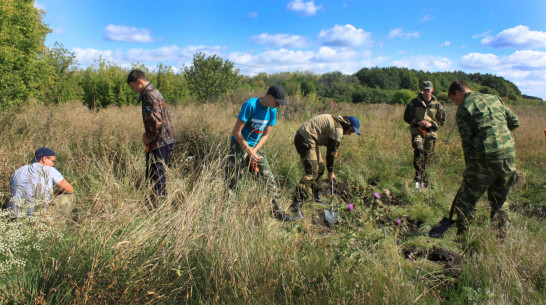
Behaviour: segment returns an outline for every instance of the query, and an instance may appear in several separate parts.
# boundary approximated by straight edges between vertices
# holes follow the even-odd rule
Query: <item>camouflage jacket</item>
[[[142,115],[146,136],[152,140],[150,147],[151,150],[174,143],[175,141],[174,132],[169,112],[168,112],[166,103],[161,93],[157,90],[153,84],[149,83],[148,84],[139,95],[138,102],[142,102]]]
[[[418,122],[424,120],[429,121],[432,125],[430,130],[426,130],[427,134],[427,137],[437,138],[437,130],[445,124],[445,112],[441,103],[433,95],[429,105],[424,101],[421,92],[417,97],[412,100],[406,107],[404,114],[404,121],[410,125],[410,130],[412,135],[417,135],[421,133]]]
[[[462,141],[462,145],[464,152],[465,161],[472,160],[498,160],[508,158],[515,157],[515,141],[510,131],[520,126],[517,116],[506,106],[498,96],[471,92],[466,94],[462,103],[458,108],[456,114],[456,121]]]
[[[298,130],[297,133],[303,137],[304,143],[302,144],[312,149],[318,146],[327,146],[326,161],[326,167],[329,172],[332,172],[334,167],[334,162],[336,153],[343,137],[343,128],[342,123],[350,126],[350,123],[341,116],[334,116],[330,114],[322,114],[314,117],[305,122]]]

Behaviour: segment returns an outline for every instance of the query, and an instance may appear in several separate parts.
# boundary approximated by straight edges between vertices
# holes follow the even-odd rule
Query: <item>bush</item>
[[[393,94],[392,103],[393,104],[400,104],[405,105],[407,104],[415,97],[415,93],[411,91],[406,89],[401,89],[403,90],[398,90]]]

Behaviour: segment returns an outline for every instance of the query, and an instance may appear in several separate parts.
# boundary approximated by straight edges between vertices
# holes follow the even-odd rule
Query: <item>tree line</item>
[[[381,68],[377,67],[363,68],[350,76],[338,71],[322,74],[307,72],[260,73],[254,76],[243,76],[230,60],[224,60],[216,55],[208,56],[202,53],[194,54],[192,65],[178,71],[162,63],[151,70],[139,63],[134,63],[130,69],[119,66],[102,58],[98,59],[95,64],[86,68],[79,68],[74,55],[57,42],[51,49],[44,45],[46,35],[51,31],[42,21],[43,12],[35,7],[32,0],[3,0],[0,8],[0,109],[21,104],[33,99],[43,104],[56,104],[79,99],[90,108],[99,108],[111,105],[126,105],[136,103],[136,95],[126,83],[126,77],[131,69],[142,69],[170,103],[176,103],[187,100],[212,101],[219,99],[222,95],[238,89],[265,90],[269,85],[276,84],[283,86],[288,95],[304,98],[310,101],[333,100],[338,102],[406,104],[419,92],[419,83],[428,79],[434,83],[436,96],[442,101],[447,101],[447,88],[452,81],[459,79],[466,81],[476,91],[493,94],[514,101],[539,99],[531,96],[523,96],[515,84],[500,77],[489,74],[468,74],[461,71],[445,72],[430,72],[394,67]]]

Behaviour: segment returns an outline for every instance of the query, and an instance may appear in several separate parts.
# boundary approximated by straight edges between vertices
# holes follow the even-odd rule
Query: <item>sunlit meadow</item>
[[[239,185],[236,193],[230,196],[224,181],[224,163],[230,136],[240,105],[259,92],[241,92],[226,98],[223,102],[204,104],[181,104],[170,107],[177,140],[167,175],[168,201],[158,209],[152,209],[147,196],[151,188],[144,182],[145,156],[140,140],[143,130],[139,106],[113,107],[94,112],[76,102],[58,106],[30,106],[15,113],[4,113],[0,154],[0,186],[3,193],[9,192],[9,180],[15,169],[29,162],[35,149],[41,146],[52,147],[57,153],[57,168],[76,189],[77,202],[74,217],[66,221],[50,218],[46,212],[20,222],[10,222],[5,214],[0,221],[0,303],[83,304],[436,304],[540,304],[546,301],[546,236],[544,226],[546,199],[544,134],[546,109],[536,106],[511,106],[523,125],[514,132],[517,144],[517,167],[527,175],[514,189],[510,197],[512,225],[508,237],[501,243],[489,226],[489,207],[484,198],[479,202],[477,216],[467,239],[456,237],[452,228],[441,240],[427,237],[429,228],[446,215],[461,180],[464,163],[457,129],[454,125],[455,107],[447,104],[447,124],[441,129],[431,172],[431,187],[425,191],[414,191],[413,184],[412,151],[409,132],[402,118],[403,106],[382,104],[364,105],[313,102],[292,97],[289,106],[280,109],[278,121],[265,148],[282,193],[281,204],[287,209],[302,170],[293,142],[295,131],[307,119],[319,113],[354,115],[360,119],[362,136],[352,135],[343,139],[336,165],[336,195],[330,198],[325,182],[325,201],[333,203],[339,213],[338,222],[330,227],[323,219],[323,207],[308,201],[304,207],[305,219],[292,223],[281,223],[270,216],[272,194],[249,173]],[[461,256],[458,262],[434,261],[429,254],[439,247]],[[411,248],[423,250],[422,255],[406,255]],[[382,194],[381,203],[371,199],[374,192]],[[349,202],[356,206],[351,212],[346,208]]]

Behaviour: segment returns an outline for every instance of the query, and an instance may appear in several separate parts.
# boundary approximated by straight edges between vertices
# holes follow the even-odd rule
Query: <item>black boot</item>
[[[318,189],[313,192],[315,202],[322,204],[326,204],[325,203],[322,198],[321,193],[319,189]]]
[[[290,206],[290,210],[294,215],[291,217],[295,220],[299,220],[297,219],[303,218],[302,207],[302,203],[297,201],[294,201]]]
[[[273,218],[285,222],[290,222],[298,220],[300,218],[296,218],[281,210],[280,204],[279,204],[277,199],[275,198],[272,203],[273,203],[273,207],[272,214]]]

